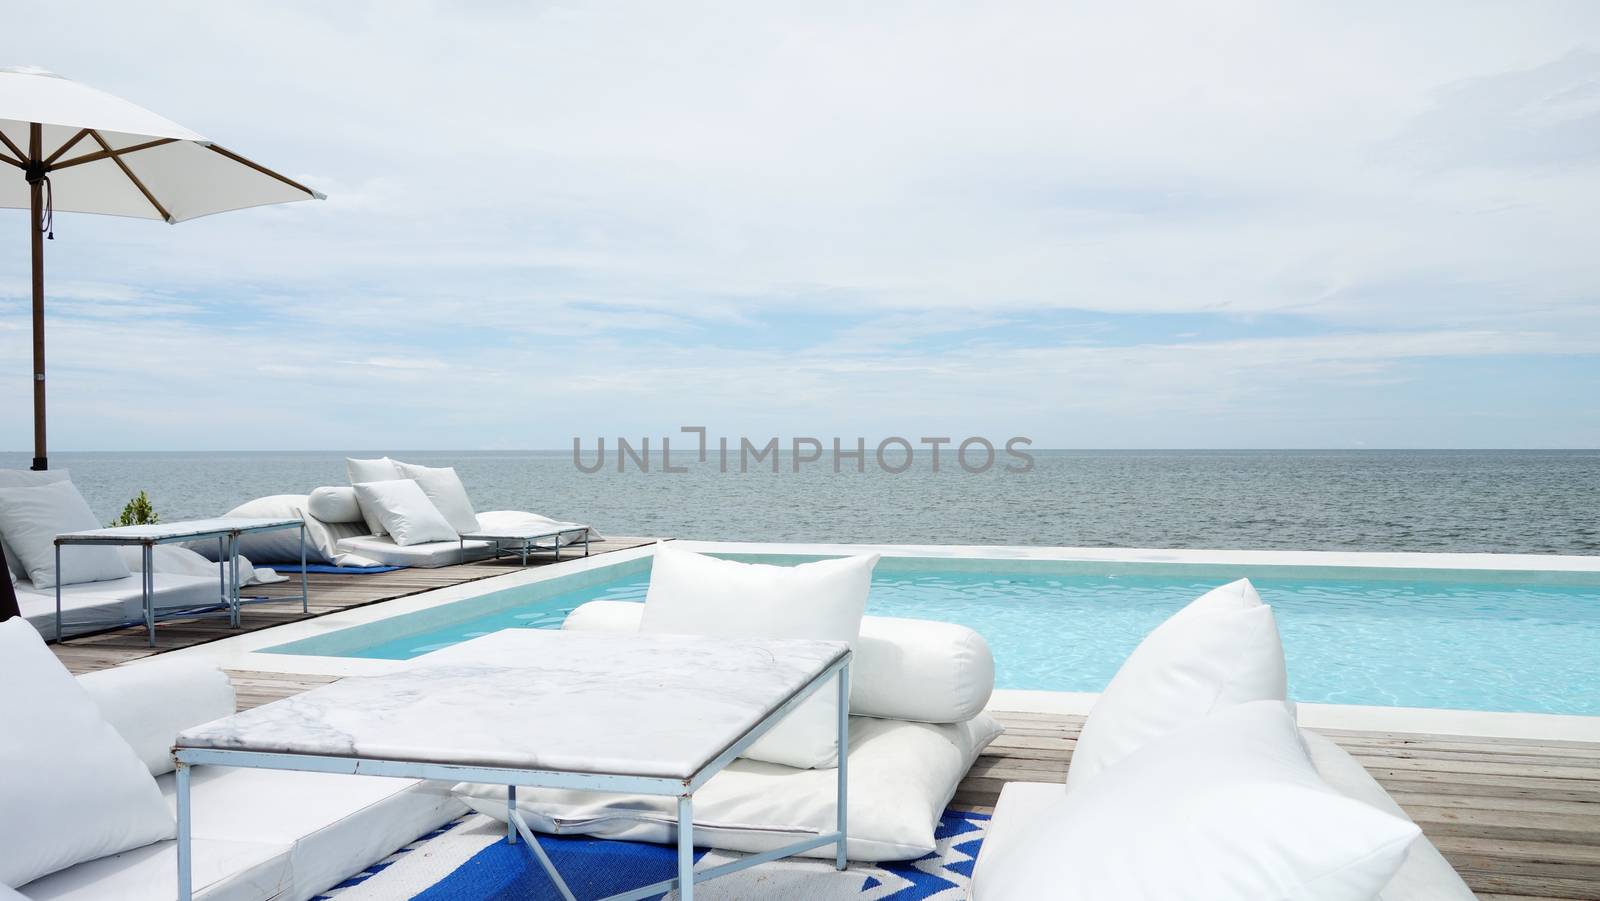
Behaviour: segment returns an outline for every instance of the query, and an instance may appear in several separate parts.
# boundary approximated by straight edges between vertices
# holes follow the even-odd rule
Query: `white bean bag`
[[[1075,747],[1066,782],[1069,793],[1093,781],[1096,776],[1144,745],[1230,705],[1257,700],[1285,701],[1288,693],[1284,654],[1273,614],[1245,578],[1206,592],[1152,631],[1126,659],[1091,709]]]
[[[1066,796],[1063,784],[1012,782],[1004,787],[991,818],[973,875],[974,898],[985,898],[984,890],[1002,859],[1033,830],[1043,815]],[[1376,896],[1376,901],[1473,901],[1475,895],[1425,835],[1413,842],[1399,868]],[[1321,735],[1302,729],[1299,734],[1319,777],[1340,794],[1409,820],[1405,813],[1359,763],[1339,746]]]
[[[1040,812],[1028,832],[996,855],[973,890],[976,901],[1032,901],[1039,898],[1112,899],[1119,901],[1314,899],[1321,901],[1370,901],[1389,883],[1421,833],[1414,823],[1343,795],[1325,783],[1312,765],[1287,706],[1282,701],[1264,700],[1230,705],[1145,744]]]
[[[1376,901],[1474,901],[1474,894],[1433,844],[1424,836],[1413,843],[1400,867],[1378,895]],[[1329,739],[1317,733],[1302,729],[1300,735],[1317,774],[1331,787],[1345,796],[1411,822],[1410,818],[1354,757]]]

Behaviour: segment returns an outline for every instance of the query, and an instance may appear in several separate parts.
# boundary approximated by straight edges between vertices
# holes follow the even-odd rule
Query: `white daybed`
[[[68,637],[87,628],[142,621],[144,612],[141,574],[136,573],[120,579],[61,586],[62,623]],[[204,577],[157,572],[154,579],[154,601],[158,613],[182,609],[218,605],[221,588],[217,576]],[[20,613],[47,639],[55,639],[56,588],[36,589],[29,580],[17,580],[15,587]]]
[[[863,616],[852,665],[848,763],[848,857],[861,862],[917,859],[935,850],[935,830],[958,785],[981,752],[1003,730],[984,710],[993,690],[993,659],[982,637],[966,627],[943,622]],[[827,831],[833,822],[835,769],[783,765],[768,758],[736,760],[695,794],[694,832],[699,844],[731,851],[756,853],[778,848],[800,834]],[[535,831],[662,843],[675,841],[675,809],[671,798],[526,788],[519,793],[519,810]],[[631,633],[640,631],[647,605],[621,601],[590,601],[573,611],[562,626],[566,630]],[[504,820],[504,787],[461,784],[456,793],[478,813]],[[833,846],[822,846],[801,855],[832,859]]]
[[[448,786],[403,779],[197,767],[192,782],[196,898],[212,901],[305,901],[466,811],[464,806],[449,796]],[[171,809],[174,803],[170,744],[178,731],[234,712],[234,693],[226,675],[209,666],[158,660],[132,664],[78,677],[110,723],[146,764]],[[176,896],[176,841],[166,840],[77,864],[22,885],[19,892],[30,901],[169,901]],[[111,811],[84,809],[83,816],[108,816]]]
[[[351,488],[334,486],[318,488],[309,495],[279,495],[255,499],[226,512],[226,516],[303,518],[307,526],[307,562],[341,567],[408,566],[433,568],[486,559],[494,555],[493,543],[482,541],[439,540],[407,545],[398,545],[392,536],[371,534],[354,501]],[[258,564],[299,564],[298,535],[290,539],[269,533],[241,537],[241,553]],[[487,511],[476,516],[483,529],[585,528],[579,524],[566,523],[522,511]],[[201,542],[191,548],[211,560],[216,556],[216,547]],[[562,546],[582,542],[581,534],[574,533],[563,536]],[[591,541],[601,537],[590,529]]]
[[[47,638],[56,639],[56,588],[53,583],[37,586],[38,571],[32,573],[15,545],[21,539],[37,555],[51,553],[51,536],[80,528],[95,528],[99,523],[73,484],[67,469],[45,471],[0,470],[0,489],[58,489],[72,496],[16,513],[10,524],[19,531],[0,532],[8,567],[22,615]],[[58,552],[62,574],[49,567],[49,578],[62,577],[61,596],[62,623],[68,635],[91,628],[143,621],[144,611],[142,576],[143,556],[138,548],[99,548],[67,547]],[[154,548],[153,598],[157,613],[218,605],[223,589],[217,565],[191,550],[172,544]],[[240,585],[283,580],[271,571],[257,571],[248,559],[240,558]],[[214,561],[216,542],[208,542]]]

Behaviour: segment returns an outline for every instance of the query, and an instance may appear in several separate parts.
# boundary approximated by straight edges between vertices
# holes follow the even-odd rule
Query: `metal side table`
[[[150,646],[155,646],[155,625],[159,618],[155,605],[154,549],[156,545],[216,539],[218,545],[219,603],[172,611],[168,615],[194,616],[225,612],[235,628],[239,625],[240,594],[238,563],[240,539],[243,535],[290,529],[300,529],[301,595],[281,598],[251,599],[252,603],[267,600],[302,600],[302,612],[308,612],[309,593],[306,572],[306,534],[304,521],[300,519],[271,519],[232,517],[106,528],[59,534],[54,539],[57,577],[56,591],[56,642],[64,641],[62,608],[61,549],[71,545],[136,546],[142,548],[141,587],[145,625]],[[140,621],[126,621],[107,625],[131,625]]]

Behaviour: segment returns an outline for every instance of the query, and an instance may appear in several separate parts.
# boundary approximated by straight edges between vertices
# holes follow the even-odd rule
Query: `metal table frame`
[[[558,530],[535,534],[517,535],[497,534],[490,532],[462,533],[458,537],[462,562],[465,562],[465,543],[470,540],[477,541],[493,542],[495,551],[494,559],[498,560],[502,554],[502,542],[520,542],[521,565],[526,567],[530,551],[545,549],[536,547],[536,542],[545,539],[554,538],[554,560],[560,560],[562,535],[582,532],[583,557],[589,556],[591,535],[589,528],[585,526]]]
[[[601,901],[633,901],[676,888],[682,901],[693,901],[695,884],[828,844],[836,844],[835,867],[841,871],[847,867],[847,774],[850,650],[846,652],[687,779],[473,766],[406,760],[175,747],[173,753],[176,763],[178,901],[193,901],[192,871],[190,769],[193,765],[216,765],[264,769],[408,778],[437,781],[503,784],[507,786],[507,844],[517,844],[520,837],[566,901],[577,901],[516,807],[516,792],[518,785],[586,791],[623,792],[677,797],[677,877],[609,896]],[[694,873],[693,794],[836,674],[838,678],[836,829],[787,845]]]
[[[57,535],[53,541],[57,579],[56,585],[55,642],[65,641],[62,611],[61,550],[64,545],[137,546],[142,548],[141,585],[144,614],[142,622],[147,629],[149,647],[156,645],[155,626],[159,618],[154,605],[154,549],[155,545],[216,539],[218,543],[219,604],[174,610],[165,615],[191,617],[226,612],[233,627],[240,626],[239,610],[243,603],[302,600],[302,612],[308,612],[309,591],[306,570],[306,528],[304,520],[286,520],[267,523],[195,530],[156,538],[133,534],[117,534],[119,528],[136,529],[142,527],[118,527]],[[242,535],[284,530],[299,528],[301,595],[296,596],[241,599],[238,571],[239,542]],[[137,624],[142,621],[122,621],[103,624],[108,626]],[[181,529],[184,522],[162,524]]]

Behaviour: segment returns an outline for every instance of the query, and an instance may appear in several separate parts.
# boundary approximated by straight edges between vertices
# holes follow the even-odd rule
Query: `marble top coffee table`
[[[676,888],[684,901],[693,901],[693,884],[827,844],[837,845],[836,866],[844,869],[846,841],[846,761],[850,652],[846,643],[808,640],[722,639],[510,629],[423,656],[408,668],[380,676],[354,677],[187,730],[176,740],[179,899],[191,901],[189,768],[201,764],[488,783],[507,785],[507,843],[523,839],[567,900],[573,896],[516,808],[516,786],[653,794],[678,797],[678,877],[613,896],[607,901],[642,898]],[[695,792],[837,673],[838,711],[837,828],[786,846],[694,873],[692,799]]]
[[[302,518],[281,518],[215,517],[205,519],[111,527],[58,534],[54,539],[57,571],[61,571],[61,547],[70,545],[135,546],[142,548],[141,590],[144,613],[143,620],[151,648],[156,644],[156,629],[154,547],[161,544],[197,542],[214,539],[218,541],[219,603],[216,607],[226,612],[233,626],[238,628],[240,607],[245,602],[240,593],[238,565],[240,539],[245,535],[298,528],[300,535],[301,593],[297,596],[256,599],[280,601],[302,600],[302,613],[308,612],[309,593],[306,572],[306,527]],[[65,642],[62,619],[62,587],[58,578],[56,588],[56,641]],[[174,614],[189,617],[198,615],[211,608],[186,608]]]

